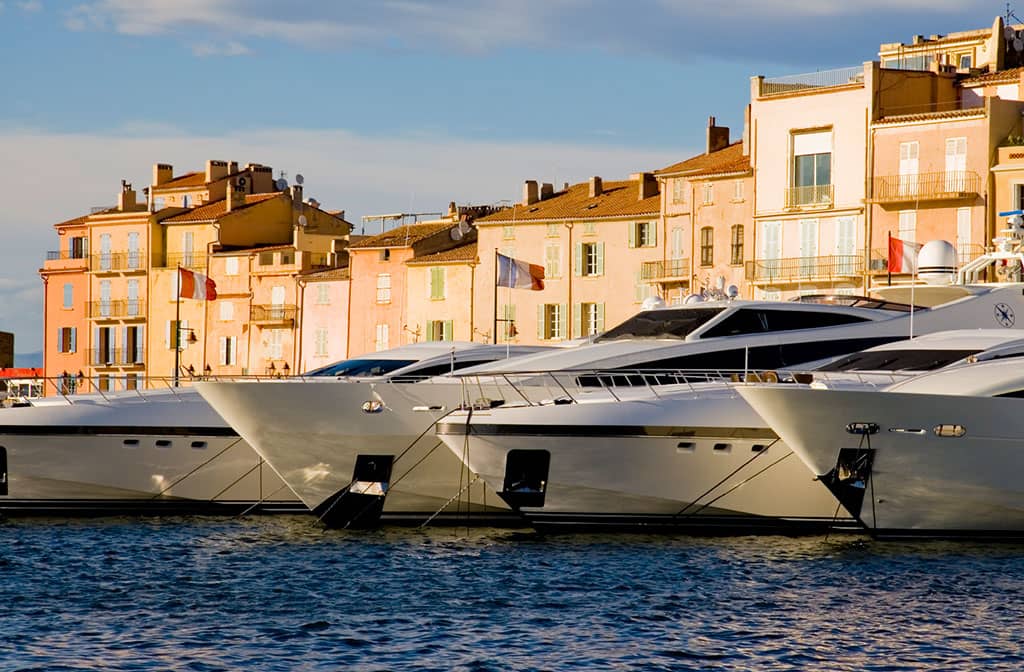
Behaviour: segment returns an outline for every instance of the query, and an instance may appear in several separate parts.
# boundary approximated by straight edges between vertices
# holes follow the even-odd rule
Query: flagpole
[[[910,312],[909,329],[910,333],[909,336],[911,340],[914,336],[914,295],[917,277],[917,264],[915,260],[914,272],[913,270],[910,298]]]
[[[891,231],[888,232],[887,250],[887,254],[890,258],[887,264],[888,276],[888,286],[891,286],[891,252],[892,248],[891,241],[892,237],[891,235]]]
[[[495,247],[494,254],[494,299],[492,343],[497,345],[498,305],[498,251]]]
[[[181,266],[179,261],[176,270],[175,282],[176,292],[176,308],[175,331],[172,342],[175,349],[175,357],[173,379],[174,388],[179,386],[180,350],[180,309],[181,287],[181,276],[180,274]]]

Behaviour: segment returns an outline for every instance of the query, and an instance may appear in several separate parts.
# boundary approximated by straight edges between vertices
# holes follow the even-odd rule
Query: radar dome
[[[704,297],[700,294],[690,294],[684,299],[683,304],[693,304],[700,303],[704,301]]]
[[[918,255],[918,277],[929,284],[937,285],[942,284],[951,284],[955,278],[957,263],[957,252],[953,245],[947,241],[941,240],[934,240],[924,244]]]
[[[641,305],[641,311],[662,309],[666,307],[666,302],[659,296],[652,296],[645,298]]]

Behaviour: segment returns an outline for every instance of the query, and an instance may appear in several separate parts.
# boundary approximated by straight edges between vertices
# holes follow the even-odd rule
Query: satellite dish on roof
[[[298,219],[297,220],[298,226],[304,228],[307,226],[308,222],[307,218],[303,215],[299,215]]]
[[[1012,44],[1015,51],[1018,52],[1024,51],[1024,40],[1019,38],[1014,39]]]
[[[1008,40],[1015,37],[1015,29],[1011,26],[1006,26],[1004,29],[1004,38]]]
[[[471,231],[472,225],[468,222],[464,220],[459,222],[458,227],[459,232],[463,235],[467,234]]]
[[[275,186],[279,191],[283,191],[288,188],[288,183],[286,179],[282,177],[283,178],[278,178],[275,182]]]
[[[454,227],[449,231],[450,238],[454,241],[459,241],[463,238],[464,234],[461,230],[461,227]]]
[[[302,185],[304,183],[304,179],[303,175],[300,173],[295,175],[295,181],[298,185]]]

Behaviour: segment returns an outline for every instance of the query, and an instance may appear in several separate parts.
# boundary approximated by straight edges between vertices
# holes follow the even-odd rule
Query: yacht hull
[[[880,537],[1024,537],[1024,484],[1018,474],[1024,454],[1024,404],[1020,399],[913,393],[795,389],[756,386],[743,389],[742,394],[792,448],[812,473],[826,480],[836,475],[841,458],[858,457],[865,468],[845,491],[837,487],[837,496],[847,497],[846,505],[871,533]]]
[[[439,435],[453,451],[463,456],[467,465],[516,506],[530,523],[540,528],[669,529],[711,534],[808,533],[851,526],[852,520],[838,509],[835,499],[822,484],[815,482],[795,456],[738,396],[722,385],[719,392],[606,403],[580,403],[459,412],[439,423]],[[549,455],[546,472],[533,483],[543,481],[543,502],[519,500],[513,462],[543,450]]]
[[[185,393],[180,400],[134,400],[129,403],[77,402],[71,405],[0,409],[0,457],[5,463],[6,479],[0,486],[0,513],[8,516],[42,514],[80,515],[142,513],[185,513],[292,512],[308,510],[261,458],[194,393]]]
[[[358,521],[334,513],[363,514],[380,505],[379,522],[398,524],[522,524],[522,520],[482,481],[478,479],[434,436],[434,423],[462,402],[462,385],[451,384],[346,382],[327,379],[321,382],[215,383],[200,384],[200,393],[242,435],[328,527],[349,527]],[[380,482],[360,478],[357,467],[361,457],[389,461],[390,478]],[[432,387],[426,406],[412,390],[423,384]],[[383,502],[359,502],[372,486]],[[355,495],[356,505],[335,504],[343,495]],[[362,409],[368,402],[374,405],[369,412]]]

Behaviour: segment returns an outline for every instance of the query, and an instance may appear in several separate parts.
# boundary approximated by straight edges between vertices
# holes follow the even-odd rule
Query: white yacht
[[[739,370],[776,368],[830,358],[879,344],[908,338],[912,320],[919,334],[991,318],[992,304],[1006,300],[1024,308],[1020,293],[975,286],[956,292],[947,306],[911,311],[911,305],[844,296],[831,303],[734,301],[718,300],[641,312],[588,345],[499,360],[485,366],[472,388],[436,380],[401,386],[385,380],[368,385],[309,379],[264,383],[201,382],[199,392],[271,465],[327,525],[349,526],[355,514],[372,508],[363,496],[381,499],[384,518],[423,522],[439,511],[464,513],[463,499],[470,498],[470,511],[508,511],[490,489],[467,493],[478,486],[477,477],[446,453],[432,434],[432,426],[461,405],[525,394],[531,401],[560,395],[546,376],[535,376],[535,385],[508,385],[504,379],[513,372],[579,369],[694,368]]]
[[[733,382],[698,382],[698,372],[619,371],[591,373],[575,371],[549,374],[563,394],[538,403],[522,397],[494,408],[480,405],[453,413],[438,424],[438,437],[534,526],[549,528],[673,528],[709,533],[811,532],[855,524],[826,488],[814,480],[791,450],[740,397]],[[869,390],[1010,343],[1024,350],[1024,335],[1014,329],[946,332],[892,343],[844,357],[810,374],[781,371],[747,375],[748,379],[787,380],[790,388],[815,378],[815,385]],[[674,376],[685,382],[667,385]],[[603,387],[587,387],[601,381]]]
[[[1019,347],[977,355],[964,363],[873,391],[831,389],[819,386],[752,385],[742,387],[739,392],[794,451],[813,475],[831,490],[839,502],[873,534],[880,537],[928,536],[933,537],[1024,537],[1024,487],[1017,475],[1022,461],[1021,438],[1024,434],[1024,360]]]
[[[0,514],[11,515],[56,512],[67,514],[124,513],[215,513],[308,511],[307,507],[255,451],[190,387],[169,387],[159,390],[61,396],[33,400],[33,406],[0,409]],[[451,353],[480,347],[472,344],[450,343],[397,349],[331,365],[308,375],[349,376],[378,375],[397,368],[413,368],[421,361],[430,375],[451,365]]]

